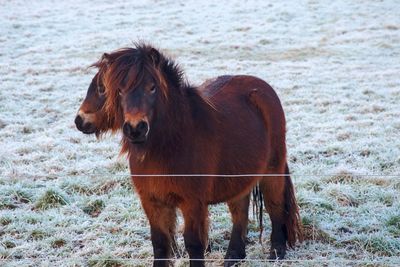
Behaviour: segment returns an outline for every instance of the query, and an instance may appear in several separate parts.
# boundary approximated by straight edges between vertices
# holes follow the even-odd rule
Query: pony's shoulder
[[[218,93],[221,88],[231,80],[234,76],[230,75],[224,75],[218,77],[206,80],[203,84],[200,85],[197,89],[201,94],[202,95],[208,98],[210,98],[217,93]]]

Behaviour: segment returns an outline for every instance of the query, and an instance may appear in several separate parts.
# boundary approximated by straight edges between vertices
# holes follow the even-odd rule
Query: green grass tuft
[[[13,241],[9,240],[6,240],[1,243],[4,247],[8,249],[16,247],[16,245]]]
[[[323,180],[327,183],[344,184],[352,184],[356,183],[359,179],[353,174],[349,172],[343,171],[335,175]]]
[[[336,200],[337,203],[342,206],[348,206],[355,207],[359,206],[360,202],[352,193],[340,190],[340,188],[332,188],[328,191],[328,195]]]
[[[112,173],[124,172],[128,172],[128,167],[126,163],[124,162],[117,161],[117,162],[111,164],[111,167],[110,165],[109,169],[111,172]]]
[[[113,259],[113,257],[109,255],[105,255],[100,257],[90,259],[88,262],[88,266],[91,267],[113,267],[128,266],[123,263],[123,262],[116,259]]]
[[[324,199],[318,198],[313,198],[307,199],[303,196],[299,196],[297,199],[297,202],[300,208],[302,209],[306,209],[315,211],[317,207],[317,210],[323,209],[325,210],[332,211],[334,210],[334,206],[330,203]]]
[[[321,202],[317,203],[317,206],[329,211],[333,211],[334,209],[333,205],[327,202]]]
[[[303,215],[301,218],[303,226],[310,226],[314,224],[314,222],[311,217],[305,216]]]
[[[394,235],[394,237],[399,238],[400,238],[400,215],[395,215],[393,216],[392,216],[387,220],[385,224],[388,228],[388,231]]]
[[[47,236],[47,233],[41,230],[37,229],[34,230],[30,233],[29,238],[34,240],[38,240],[42,239]]]
[[[62,247],[66,244],[66,240],[65,240],[61,238],[57,238],[51,241],[51,247],[54,248],[58,248]]]
[[[33,199],[33,196],[29,193],[26,191],[18,189],[13,192],[13,197],[17,202],[22,203],[31,203]]]
[[[97,200],[90,201],[86,206],[82,208],[83,212],[84,212],[94,217],[97,217],[101,212],[104,209],[105,205],[104,201],[99,199],[95,199]]]
[[[38,223],[39,222],[38,218],[32,217],[34,216],[28,216],[26,219],[26,223],[31,224],[33,225]]]
[[[303,234],[304,240],[311,240],[323,243],[331,243],[335,241],[335,239],[329,235],[329,234],[318,227],[318,226],[308,224],[310,225],[303,225]]]
[[[385,205],[389,207],[393,205],[395,196],[388,194],[384,194],[380,196],[379,197],[379,201]]]
[[[107,194],[113,190],[119,185],[118,181],[114,180],[110,180],[101,183],[93,187],[93,189],[92,189],[95,194],[100,195]]]
[[[89,186],[85,184],[71,183],[73,184],[64,184],[62,187],[65,191],[71,194],[75,194],[77,193],[83,195],[92,195],[93,193],[93,192]]]
[[[302,215],[303,233],[304,240],[311,240],[323,243],[330,243],[335,241],[335,239],[328,234],[328,233],[324,231],[319,227],[317,222],[310,217],[306,215]]]
[[[358,242],[363,248],[364,249],[369,252],[380,256],[396,256],[400,255],[400,240],[387,237],[379,236],[373,236],[371,237],[370,236],[366,237],[356,238],[356,242]]]
[[[5,209],[7,209],[12,210],[17,208],[18,207],[10,197],[11,196],[4,196],[0,197],[0,210]]]
[[[321,184],[317,181],[309,180],[311,181],[307,181],[304,185],[304,188],[308,190],[311,190],[315,192],[318,192],[322,190]]]
[[[10,224],[12,222],[11,218],[7,217],[1,217],[0,220],[0,225],[4,226]]]
[[[395,227],[400,229],[400,215],[395,215],[391,217],[387,220],[386,225],[386,226],[391,227]]]
[[[35,205],[36,209],[47,209],[56,207],[68,204],[68,202],[65,196],[59,192],[52,189],[49,189],[38,199]]]

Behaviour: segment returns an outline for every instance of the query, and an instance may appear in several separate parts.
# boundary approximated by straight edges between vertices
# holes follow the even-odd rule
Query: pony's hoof
[[[282,246],[283,247],[279,247],[271,248],[269,257],[267,258],[270,260],[280,260],[284,259],[286,252],[286,247]]]
[[[230,251],[225,255],[224,267],[229,267],[234,266],[238,263],[243,259],[247,256],[246,255],[245,253],[239,253],[235,251]]]
[[[239,264],[239,260],[233,259],[225,259],[224,263],[224,267],[230,267],[235,266],[238,262]]]

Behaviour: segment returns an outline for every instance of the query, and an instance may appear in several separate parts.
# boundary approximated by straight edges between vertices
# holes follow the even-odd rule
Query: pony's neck
[[[205,138],[211,134],[210,132],[213,128],[214,123],[214,111],[208,103],[199,93],[194,87],[186,86],[175,91],[175,95],[170,96],[167,111],[162,120],[157,123],[154,135],[152,137],[150,147],[154,154],[163,157],[171,157],[182,152],[187,149],[189,144],[196,142],[196,139]]]

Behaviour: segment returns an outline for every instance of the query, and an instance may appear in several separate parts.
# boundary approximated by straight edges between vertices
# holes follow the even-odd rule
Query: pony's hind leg
[[[204,253],[207,245],[208,237],[208,208],[206,204],[198,203],[194,203],[185,203],[180,207],[184,218],[184,239],[185,247],[189,255],[191,267],[204,267]]]
[[[262,191],[264,199],[264,203],[269,214],[272,226],[272,232],[270,237],[271,243],[270,254],[269,259],[283,259],[286,253],[286,249],[287,233],[285,223],[285,204],[284,193],[285,177],[275,176],[273,177],[267,177],[263,178],[260,182],[260,190]]]
[[[245,245],[247,233],[248,219],[249,204],[250,200],[250,195],[248,195],[243,198],[238,200],[229,202],[227,203],[232,217],[233,226],[232,229],[231,236],[227,252],[225,258],[224,266],[233,266],[238,262],[246,257]]]
[[[154,259],[153,266],[162,267],[169,265],[169,261],[164,259],[168,259],[171,255],[171,250],[175,248],[173,248],[175,240],[174,240],[176,221],[176,207],[173,207],[152,199],[142,199],[142,205],[144,209],[150,224],[151,232],[151,239],[153,247]]]
[[[281,172],[285,174],[285,176],[280,176],[264,177],[260,182],[260,189],[263,195],[266,208],[269,214],[272,225],[270,259],[283,259],[286,253],[287,245],[292,248],[298,239],[301,240],[301,225],[299,213],[294,193],[294,189],[289,175],[289,171],[286,164],[284,171]]]

